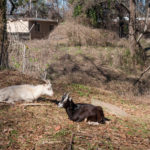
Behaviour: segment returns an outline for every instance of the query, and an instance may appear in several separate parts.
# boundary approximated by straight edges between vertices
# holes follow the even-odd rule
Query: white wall
[[[28,21],[18,20],[16,21],[7,21],[7,32],[14,33],[18,33],[16,32],[23,33],[29,33],[29,22]]]

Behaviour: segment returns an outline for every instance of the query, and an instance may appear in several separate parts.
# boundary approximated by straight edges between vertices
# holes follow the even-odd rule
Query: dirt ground
[[[36,103],[49,104],[51,105],[47,106],[22,106],[18,104],[10,106],[0,106],[0,149],[5,150],[13,150],[17,149],[22,150],[65,150],[71,147],[76,150],[111,150],[115,149],[126,150],[146,150],[150,148],[150,105],[147,103],[141,103],[137,102],[131,98],[131,99],[124,98],[118,94],[116,94],[112,91],[109,91],[105,89],[93,87],[75,83],[66,84],[62,82],[56,83],[52,81],[53,88],[55,93],[53,97],[48,97],[44,96],[38,99]],[[78,102],[91,103],[92,98],[98,99],[105,102],[108,102],[117,106],[126,111],[129,115],[135,116],[134,120],[129,118],[120,118],[107,112],[104,109],[105,116],[112,120],[107,124],[95,126],[89,125],[86,122],[76,123],[69,120],[64,109],[58,108],[55,102],[59,101],[66,90],[70,92],[74,102]],[[0,72],[0,88],[2,88],[10,85],[27,83],[32,84],[38,84],[43,82],[38,79],[28,76],[16,71],[5,70]]]

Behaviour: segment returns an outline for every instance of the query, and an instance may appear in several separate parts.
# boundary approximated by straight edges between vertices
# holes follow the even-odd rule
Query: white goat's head
[[[53,91],[52,86],[50,82],[50,80],[43,80],[46,82],[43,86],[43,94],[45,94],[49,96],[53,96],[54,92]]]

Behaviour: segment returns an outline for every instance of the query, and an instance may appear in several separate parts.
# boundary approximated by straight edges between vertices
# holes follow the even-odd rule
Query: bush
[[[57,45],[61,44],[69,46],[93,46],[98,45],[105,46],[109,44],[107,43],[114,43],[114,38],[115,40],[117,36],[118,37],[116,33],[107,30],[101,29],[94,29],[90,27],[85,26],[74,21],[66,21],[66,22],[59,24],[50,35],[49,37],[51,44]]]

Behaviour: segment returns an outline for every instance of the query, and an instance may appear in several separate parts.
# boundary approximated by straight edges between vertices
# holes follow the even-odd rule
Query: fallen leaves
[[[61,128],[61,126],[59,125],[55,127],[55,131],[59,131]]]

